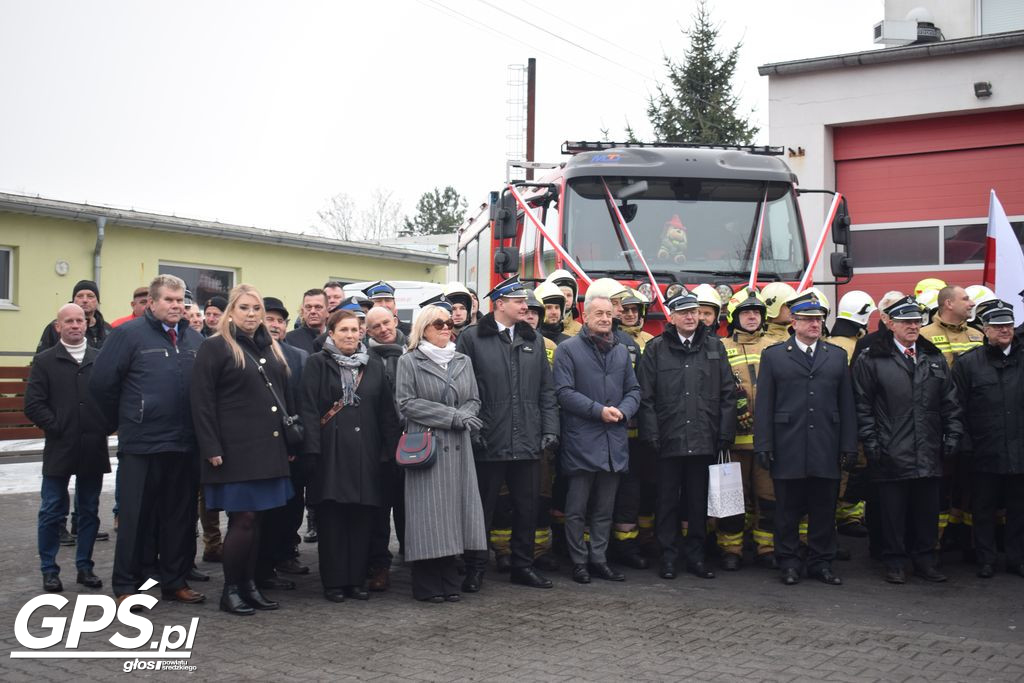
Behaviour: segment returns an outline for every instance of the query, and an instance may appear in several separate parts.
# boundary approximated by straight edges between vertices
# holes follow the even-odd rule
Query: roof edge
[[[1020,47],[1024,47],[1024,31],[1013,31],[1003,33],[984,35],[923,44],[873,50],[829,56],[766,64],[758,67],[758,73],[762,76],[790,75],[843,68],[899,62],[934,57],[947,56]]]
[[[448,265],[451,260],[449,256],[391,246],[379,246],[363,242],[354,242],[253,227],[131,210],[24,195],[0,192],[0,211],[87,221],[105,218],[108,223],[143,229],[149,229],[244,241],[250,241],[319,251],[368,256],[436,265]]]

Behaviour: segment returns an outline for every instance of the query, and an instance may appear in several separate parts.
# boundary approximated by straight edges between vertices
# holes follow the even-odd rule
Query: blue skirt
[[[227,512],[262,511],[281,507],[294,495],[290,477],[280,477],[269,479],[204,485],[205,504],[208,509],[223,510]]]

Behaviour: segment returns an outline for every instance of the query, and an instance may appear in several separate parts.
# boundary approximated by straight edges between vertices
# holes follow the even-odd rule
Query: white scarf
[[[446,369],[456,352],[454,343],[450,342],[443,348],[426,341],[421,341],[417,348],[432,361],[444,369]]]

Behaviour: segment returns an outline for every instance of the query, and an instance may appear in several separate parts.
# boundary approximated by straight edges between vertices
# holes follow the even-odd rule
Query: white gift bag
[[[709,480],[707,513],[708,517],[723,518],[744,514],[745,510],[742,476],[740,463],[732,462],[729,451],[719,453],[719,463],[709,466]]]

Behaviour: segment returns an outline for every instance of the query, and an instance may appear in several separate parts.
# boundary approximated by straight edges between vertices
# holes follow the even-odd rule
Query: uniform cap
[[[1005,301],[996,299],[987,303],[985,309],[978,314],[983,323],[987,325],[1010,324],[1015,324],[1013,307]]]
[[[352,295],[342,300],[331,312],[342,310],[352,311],[358,318],[365,318],[366,314],[358,299]]]
[[[666,305],[671,312],[696,309],[700,306],[696,296],[685,290],[667,301]]]
[[[526,300],[528,309],[536,310],[543,318],[545,312],[544,305],[537,297],[534,291],[530,290],[526,290]]]
[[[395,288],[386,282],[382,281],[377,281],[364,289],[363,292],[369,299],[385,298],[394,298]]]
[[[807,291],[794,298],[790,299],[787,303],[793,315],[812,317],[825,317],[829,314],[827,306],[814,291]]]
[[[892,320],[912,320],[921,321],[922,309],[914,297],[909,295],[900,299],[893,303],[884,310],[885,314]]]
[[[525,298],[527,295],[524,287],[520,280],[518,275],[514,275],[500,283],[485,296],[489,297],[493,302],[503,297],[508,298]]]
[[[452,300],[443,293],[440,293],[419,303],[420,309],[431,305],[436,306],[445,310],[450,314],[453,312]]]

